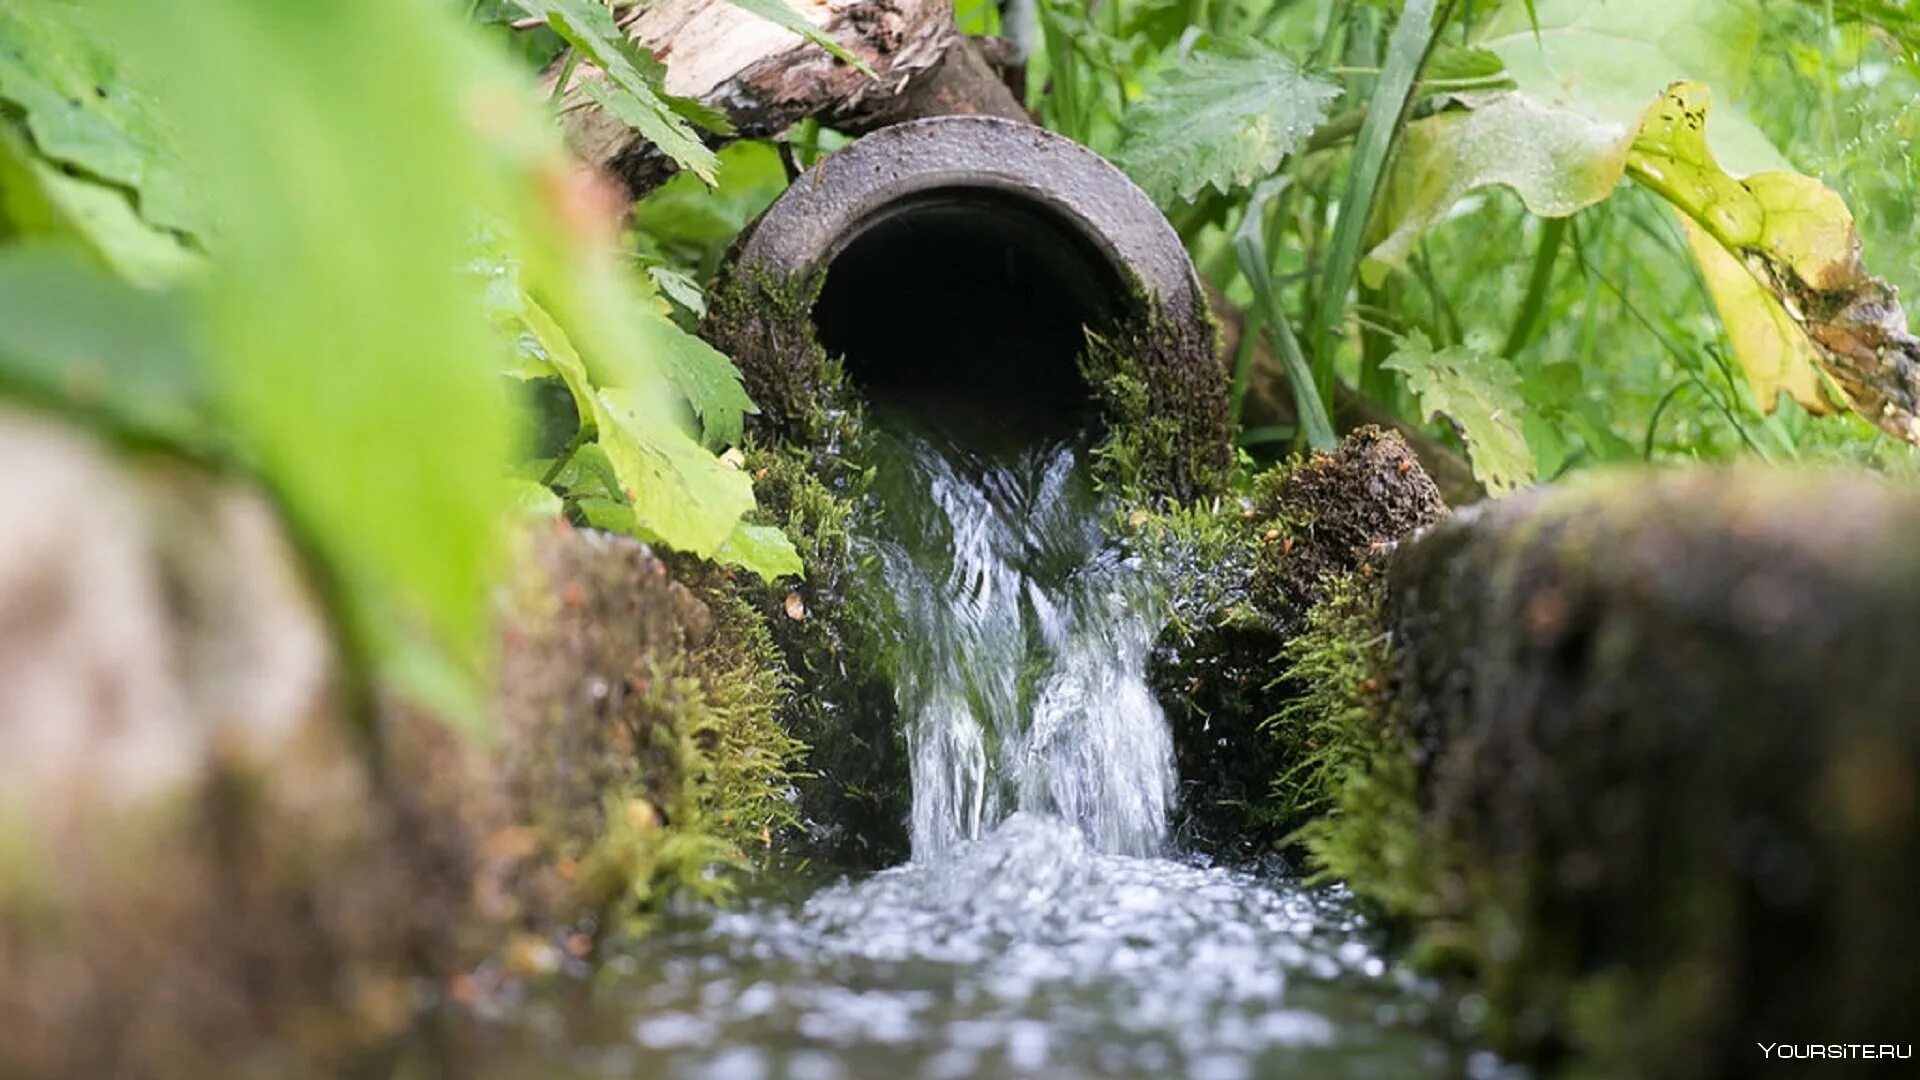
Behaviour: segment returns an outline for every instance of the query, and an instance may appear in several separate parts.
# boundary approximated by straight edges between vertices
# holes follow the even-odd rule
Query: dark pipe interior
[[[1085,327],[1099,328],[1122,312],[1126,295],[1121,278],[1105,256],[1067,223],[1037,204],[1001,192],[946,188],[903,200],[868,222],[831,263],[813,317],[827,351],[844,356],[849,376],[877,404],[907,408],[1012,436],[1069,430],[1086,423],[1092,407],[1076,362],[1085,345]]]

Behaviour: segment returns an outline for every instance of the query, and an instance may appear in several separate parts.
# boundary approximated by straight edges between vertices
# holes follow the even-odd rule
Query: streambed
[[[827,882],[784,881],[785,892],[722,911],[679,911],[651,936],[616,946],[590,980],[505,1010],[476,1055],[490,1075],[757,1077],[1186,1076],[1224,1080],[1261,1076],[1494,1075],[1502,1066],[1455,1035],[1473,1025],[1476,1001],[1457,1005],[1389,960],[1343,890],[1307,887],[1282,872],[1256,873],[1216,866],[1171,838],[1177,777],[1168,721],[1148,684],[1148,658],[1167,603],[1169,570],[1144,564],[1112,539],[1114,504],[1093,482],[1084,435],[1005,440],[993,411],[961,412],[946,404],[935,427],[922,411],[882,411],[870,432],[874,504],[854,542],[866,574],[848,595],[877,624],[911,783],[910,860],[889,870]]]
[[[913,862],[793,900],[764,899],[727,912],[680,912],[652,936],[617,949],[589,984],[510,1008],[511,1021],[484,1034],[477,1055],[487,1076],[755,1078],[1185,1076],[1215,1080],[1278,1075],[1364,1077],[1499,1075],[1501,1063],[1454,1036],[1460,1016],[1429,984],[1390,963],[1344,893],[1174,858],[1101,854],[1059,818],[1017,813],[980,840],[967,843],[940,862]]]

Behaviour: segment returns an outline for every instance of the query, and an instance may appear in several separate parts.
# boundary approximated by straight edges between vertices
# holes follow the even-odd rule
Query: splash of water
[[[896,693],[908,742],[912,785],[911,842],[915,860],[942,858],[964,842],[979,839],[1015,811],[1054,815],[1072,824],[1099,853],[1143,855],[1157,851],[1165,836],[1175,777],[1168,725],[1146,682],[1146,665],[1161,591],[1151,572],[1120,555],[1101,526],[1110,509],[1097,495],[1073,446],[1058,444],[991,456],[916,434],[903,434],[882,455],[882,503],[893,538],[880,544],[883,578],[895,616]]]

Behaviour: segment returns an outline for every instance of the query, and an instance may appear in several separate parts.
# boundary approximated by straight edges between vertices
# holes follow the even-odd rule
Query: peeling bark
[[[796,0],[790,5],[862,59],[876,73],[871,78],[799,36],[723,0],[664,0],[628,12],[619,23],[632,39],[667,65],[666,89],[724,112],[742,138],[774,137],[805,117],[853,135],[919,116],[975,112],[1025,121],[1029,118],[989,60],[992,47],[960,34],[954,25],[950,0]],[[591,104],[570,99],[562,122],[571,146],[586,160],[618,175],[636,196],[661,183],[676,167],[637,133]],[[592,65],[580,64],[569,82],[602,77]],[[546,75],[549,89],[559,73],[557,69]]]

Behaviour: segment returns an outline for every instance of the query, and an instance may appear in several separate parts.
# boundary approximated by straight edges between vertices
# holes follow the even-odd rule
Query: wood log
[[[875,72],[871,77],[796,34],[723,0],[663,0],[627,12],[619,21],[628,36],[667,65],[666,89],[724,112],[741,138],[775,137],[806,117],[851,135],[919,116],[976,113],[1025,120],[1029,117],[994,67],[995,48],[963,35],[954,27],[951,0],[791,0],[790,6],[862,59]],[[584,159],[619,176],[637,198],[672,174],[676,166],[638,134],[570,89],[563,125],[570,144]],[[603,75],[590,65],[580,63],[569,77],[569,88]],[[557,67],[545,77],[549,91],[560,73]]]

